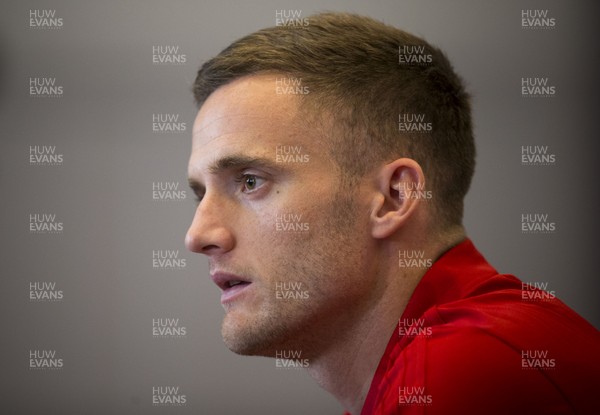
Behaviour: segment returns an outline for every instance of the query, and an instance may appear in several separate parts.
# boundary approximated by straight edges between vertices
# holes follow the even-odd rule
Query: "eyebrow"
[[[209,165],[208,170],[211,174],[217,174],[223,171],[239,168],[252,167],[266,168],[272,170],[279,170],[279,167],[272,160],[262,157],[253,157],[241,155],[231,155],[216,160]]]

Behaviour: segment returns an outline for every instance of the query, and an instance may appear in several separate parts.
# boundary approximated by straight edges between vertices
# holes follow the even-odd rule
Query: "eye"
[[[264,182],[264,179],[259,177],[255,175],[247,174],[243,174],[235,181],[242,184],[242,192],[246,193],[250,193],[256,190],[261,187]]]
[[[246,176],[244,182],[245,189],[250,190],[254,190],[257,185],[257,180],[255,176]]]
[[[200,204],[200,203],[204,197],[205,191],[204,187],[201,185],[194,183],[190,183],[190,188],[195,196],[194,200],[196,204]]]

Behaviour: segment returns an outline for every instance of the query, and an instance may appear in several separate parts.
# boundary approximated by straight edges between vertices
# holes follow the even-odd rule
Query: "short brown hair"
[[[441,229],[462,223],[463,200],[469,188],[475,165],[475,154],[469,98],[461,81],[443,52],[420,38],[370,18],[347,13],[323,13],[309,17],[307,26],[300,27],[277,26],[260,30],[236,41],[202,66],[195,81],[193,91],[199,107],[219,87],[244,76],[267,73],[280,74],[301,79],[303,85],[308,86],[310,93],[301,96],[307,106],[331,116],[336,127],[329,131],[332,157],[345,175],[358,178],[381,163],[404,157],[412,158],[422,166],[427,180],[427,189],[432,192],[437,224]],[[425,131],[400,131],[399,115],[420,116],[431,128]],[[419,53],[414,62],[400,57],[406,46]]]

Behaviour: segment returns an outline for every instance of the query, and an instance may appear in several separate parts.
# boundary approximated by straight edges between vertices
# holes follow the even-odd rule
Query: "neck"
[[[371,309],[358,324],[332,347],[312,360],[308,370],[310,375],[326,390],[338,400],[344,408],[354,415],[360,414],[370,387],[376,369],[398,321],[399,315],[382,304]],[[406,306],[405,302],[402,307]]]
[[[309,374],[327,391],[331,394],[353,415],[360,414],[370,388],[375,372],[388,344],[391,336],[395,331],[399,320],[415,288],[425,273],[426,269],[407,269],[398,271],[398,249],[397,245],[382,256],[396,259],[386,270],[381,270],[378,279],[383,285],[375,299],[362,313],[344,324],[343,330],[336,330],[333,340],[328,347],[310,360]],[[449,238],[440,238],[440,242],[421,249],[425,254],[424,258],[430,258],[434,261],[447,250],[464,239],[464,234]]]

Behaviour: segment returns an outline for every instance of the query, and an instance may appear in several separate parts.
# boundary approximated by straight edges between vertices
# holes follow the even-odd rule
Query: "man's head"
[[[472,178],[474,150],[467,97],[444,55],[420,39],[367,18],[349,15],[323,14],[310,18],[308,27],[295,29],[279,27],[263,30],[239,40],[201,67],[193,90],[200,108],[194,127],[189,171],[190,183],[200,201],[185,242],[190,250],[208,255],[213,279],[223,289],[222,302],[226,310],[222,332],[227,346],[240,354],[274,355],[279,350],[302,350],[306,357],[316,355],[331,345],[331,337],[344,341],[344,330],[368,314],[393,286],[403,287],[396,260],[399,247],[425,246],[427,239],[461,227],[462,200]],[[398,131],[400,115],[432,127],[424,132]],[[414,47],[403,51],[432,57],[419,64],[399,62],[399,48]],[[410,196],[431,190],[432,200]]]
[[[460,80],[443,52],[415,36],[367,17],[337,13],[325,13],[310,17],[308,26],[296,29],[282,26],[263,29],[238,40],[201,67],[192,90],[199,106],[219,87],[244,76],[269,73],[301,83],[309,91],[302,98],[307,121],[316,119],[318,125],[329,120],[322,139],[328,141],[330,155],[347,179],[357,178],[384,162],[403,157],[412,158],[420,164],[427,179],[427,188],[435,195],[432,199],[436,212],[435,218],[438,232],[461,224],[464,198],[469,188],[474,169],[475,146],[473,140],[469,99]],[[416,120],[415,124],[406,124],[401,120]],[[419,123],[426,124],[424,132]]]

